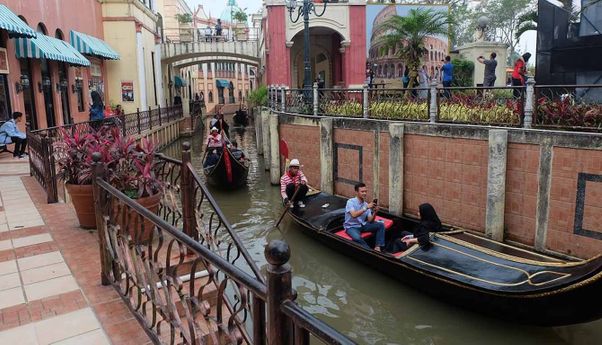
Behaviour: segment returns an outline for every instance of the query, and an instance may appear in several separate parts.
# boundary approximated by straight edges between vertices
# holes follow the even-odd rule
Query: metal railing
[[[112,285],[155,343],[183,344],[267,344],[271,345],[308,344],[310,335],[328,344],[353,344],[353,342],[294,303],[288,245],[281,241],[273,241],[264,249],[268,264],[265,279],[230,226],[213,198],[200,181],[190,161],[190,144],[184,143],[182,162],[160,155],[159,175],[167,183],[163,198],[170,201],[158,208],[149,210],[116,189],[103,179],[105,173],[100,154],[94,154],[95,167],[94,192],[101,261],[101,280],[103,285]],[[241,266],[240,257],[251,267]]]
[[[66,130],[72,133],[86,133],[92,129],[104,126],[117,126],[123,135],[141,135],[152,129],[179,119],[183,117],[182,106],[172,106],[141,111],[138,109],[135,113],[113,116],[100,121],[88,121],[36,130],[27,132],[29,147],[29,154],[30,172],[46,191],[48,204],[58,202],[59,185],[56,176],[58,167],[55,161],[54,152],[54,147],[57,142],[62,141],[61,130]]]
[[[340,88],[318,89],[316,83],[312,89],[290,89],[283,86],[270,86],[268,90],[269,105],[273,111],[306,115],[351,117],[407,121],[427,121],[431,123],[452,123],[534,128],[592,131],[602,131],[602,85],[536,85],[533,79],[529,78],[526,86],[480,87],[440,87],[436,84],[431,84],[428,88],[422,87],[398,89],[377,87],[369,88],[367,84],[361,89],[346,89]]]

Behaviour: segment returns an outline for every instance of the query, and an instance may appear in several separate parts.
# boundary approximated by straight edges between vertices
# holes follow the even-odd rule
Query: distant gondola
[[[204,167],[203,171],[205,173],[207,184],[224,189],[234,189],[242,187],[247,183],[247,179],[249,167],[249,163],[247,159],[242,160],[236,159],[234,154],[227,148],[225,148],[221,151],[219,159],[215,165]]]
[[[482,313],[519,323],[546,326],[565,325],[592,321],[602,317],[602,256],[575,262],[565,261],[524,249],[491,240],[464,230],[452,230],[431,234],[431,247],[425,251],[416,244],[404,252],[388,254],[366,249],[352,242],[342,228],[346,199],[324,193],[306,197],[306,207],[289,209],[289,214],[302,228],[304,232],[319,240],[348,257],[352,257],[405,283],[444,301]],[[397,217],[381,211],[379,221],[383,221],[387,229],[387,239],[395,238],[403,230],[412,231],[419,221],[406,217]],[[370,243],[371,235],[367,233],[362,235]]]
[[[234,116],[233,117],[233,121],[234,125],[246,127],[249,123],[249,117],[247,111],[242,109],[240,109],[236,111]]]

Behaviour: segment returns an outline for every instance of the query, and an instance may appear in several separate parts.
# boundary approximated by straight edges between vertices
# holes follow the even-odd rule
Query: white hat
[[[298,159],[292,159],[289,164],[289,167],[299,167],[300,165],[300,163]]]
[[[213,131],[217,131],[219,130],[215,127],[212,127],[210,131],[213,132]]]

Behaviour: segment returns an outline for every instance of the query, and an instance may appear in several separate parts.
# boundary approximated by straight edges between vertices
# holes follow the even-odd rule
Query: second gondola
[[[249,160],[245,158],[241,150],[232,151],[227,147],[220,150],[216,150],[216,153],[209,153],[205,160],[203,170],[208,184],[212,186],[224,189],[235,189],[240,188],[247,184],[248,173],[250,164]],[[212,159],[211,154],[218,155],[219,158],[213,158],[215,164],[208,164],[208,160]]]

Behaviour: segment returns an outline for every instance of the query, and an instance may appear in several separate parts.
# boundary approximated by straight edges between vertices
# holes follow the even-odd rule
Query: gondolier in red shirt
[[[303,200],[308,192],[307,179],[300,169],[300,163],[298,159],[292,159],[289,164],[287,170],[280,180],[281,194],[284,204],[292,208],[293,208],[295,203],[301,208],[305,207]]]

